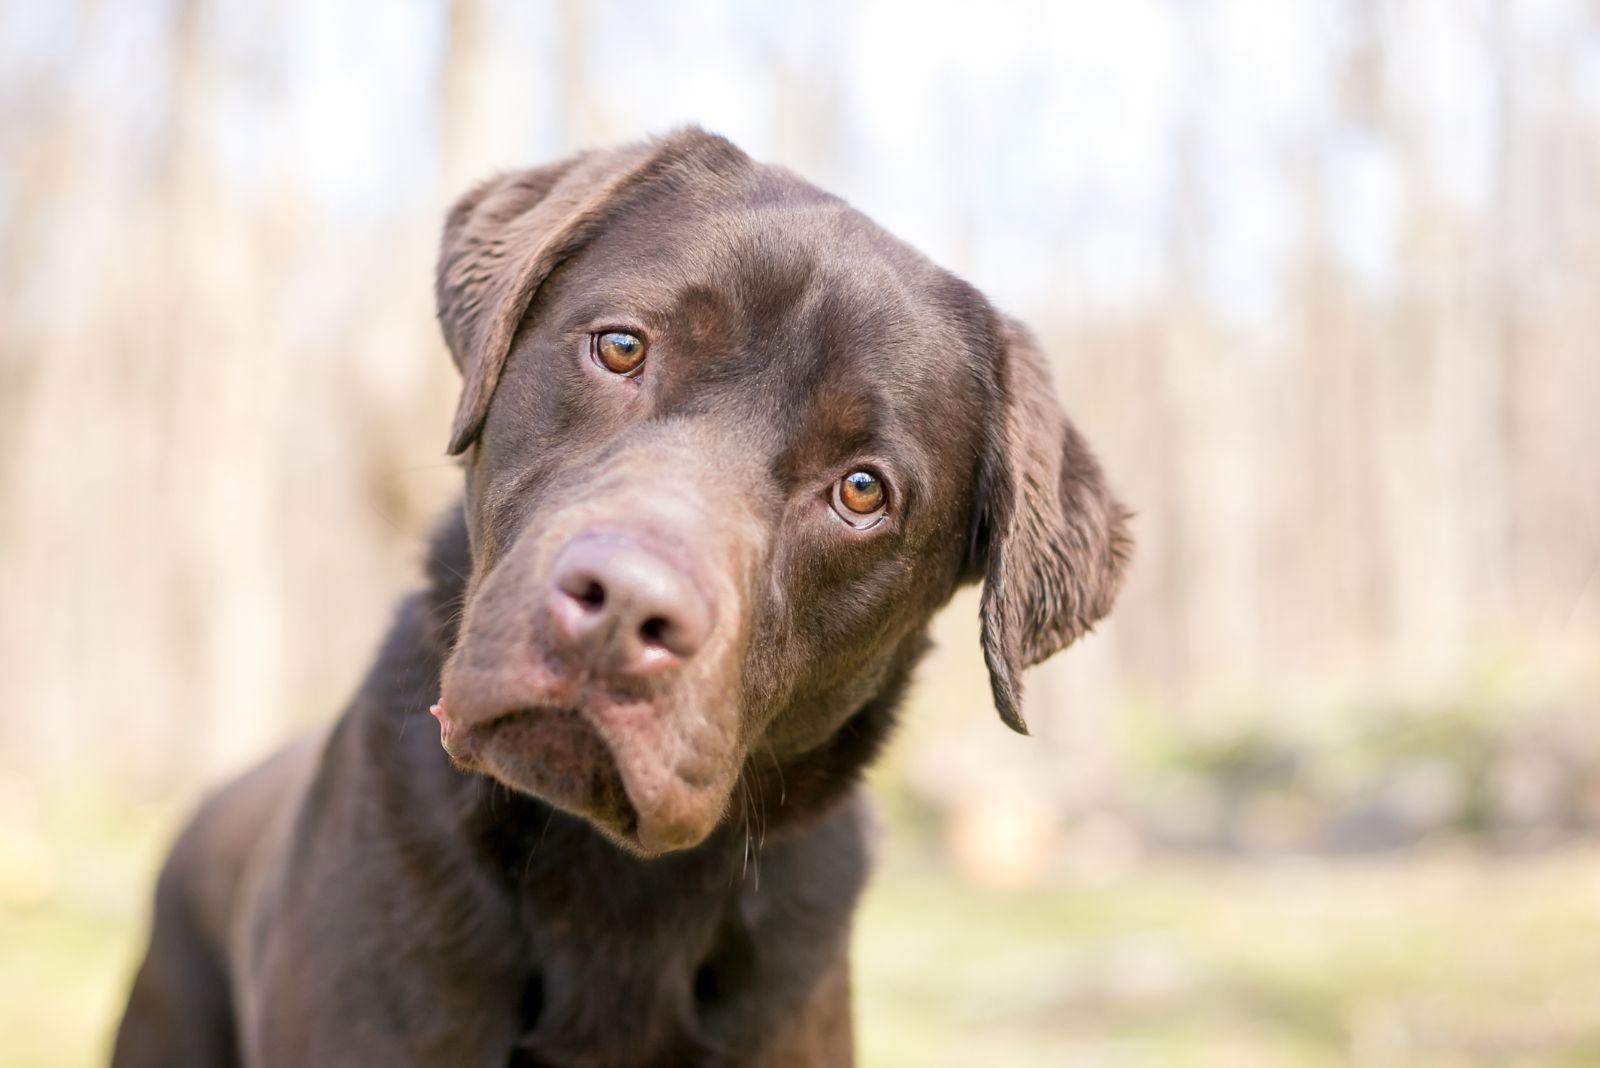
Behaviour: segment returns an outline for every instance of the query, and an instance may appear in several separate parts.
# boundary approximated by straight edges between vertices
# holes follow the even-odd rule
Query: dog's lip
[[[703,839],[711,829],[668,810],[656,811],[660,800],[626,770],[624,749],[584,708],[567,704],[531,702],[517,703],[462,724],[452,717],[443,698],[429,709],[441,725],[441,743],[456,765],[492,776],[585,819],[624,848],[648,857],[691,847]],[[533,774],[512,755],[496,749],[496,737],[522,726],[559,732],[562,719],[570,726],[580,725],[577,734],[565,737],[565,745],[596,746],[587,766],[549,769],[550,775]],[[695,790],[701,785],[675,771],[667,772]],[[533,751],[525,740],[517,748],[523,755]]]
[[[467,754],[461,750],[461,740],[465,730],[458,722],[451,718],[446,708],[443,698],[430,707],[429,712],[439,724],[441,745],[454,760],[465,761]]]
[[[441,731],[441,743],[451,757],[464,763],[472,763],[473,751],[480,746],[498,729],[514,719],[534,719],[549,715],[571,715],[583,718],[582,709],[574,705],[551,702],[532,701],[511,705],[482,717],[465,722],[451,716],[443,696],[429,708],[430,714],[438,721]]]
[[[441,742],[455,764],[490,776],[582,818],[622,844],[637,849],[646,848],[638,839],[639,818],[611,747],[580,709],[564,705],[527,703],[506,708],[463,726],[452,719],[442,700],[429,709],[441,725]],[[537,756],[548,747],[567,748],[568,760],[542,765]],[[505,740],[504,734],[527,731],[531,738]]]
[[[456,760],[463,760],[469,755],[461,750],[463,740],[470,734],[484,732],[493,725],[510,716],[535,710],[533,706],[523,708],[509,707],[478,722],[464,723],[450,716],[445,700],[443,696],[428,709],[439,724],[441,732],[441,743],[447,752]]]

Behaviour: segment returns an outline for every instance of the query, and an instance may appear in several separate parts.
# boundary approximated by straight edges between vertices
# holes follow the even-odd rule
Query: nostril
[[[603,607],[606,601],[606,593],[604,588],[598,581],[590,580],[576,596],[575,599],[584,606],[592,610],[597,610]]]
[[[606,607],[610,598],[606,582],[595,568],[584,566],[559,569],[554,580],[554,586],[568,603],[574,604],[584,610],[586,614],[593,614]]]
[[[669,626],[668,620],[659,616],[647,618],[641,625],[639,633],[648,645],[665,646],[665,636]]]

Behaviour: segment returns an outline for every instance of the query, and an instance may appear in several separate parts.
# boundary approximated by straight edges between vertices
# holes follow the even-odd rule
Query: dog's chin
[[[614,754],[589,719],[576,709],[532,707],[515,710],[469,731],[447,735],[445,748],[457,766],[491,777],[507,787],[540,798],[559,809],[580,818],[621,849],[645,858],[698,845],[710,832],[664,826],[647,811],[642,821]]]

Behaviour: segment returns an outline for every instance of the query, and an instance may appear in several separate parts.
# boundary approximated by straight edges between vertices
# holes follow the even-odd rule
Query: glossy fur
[[[491,180],[464,196],[447,219],[438,283],[440,325],[465,381],[449,447],[463,458],[466,492],[433,541],[427,589],[406,600],[365,684],[329,732],[286,751],[209,799],[176,844],[157,888],[152,939],[117,1040],[114,1065],[520,1065],[553,1068],[850,1064],[847,950],[851,916],[868,868],[868,822],[856,782],[885,740],[933,614],[962,582],[983,581],[983,646],[1001,717],[1020,730],[1020,671],[1076,639],[1110,608],[1130,549],[1123,515],[1088,448],[1061,413],[1035,342],[976,293],[833,197],[696,129]],[[547,599],[562,550],[585,537],[654,554],[715,616],[704,646],[648,677],[607,673],[563,643]],[[830,488],[863,465],[884,477],[889,502],[883,523],[862,531],[841,520]],[[621,328],[649,342],[641,375],[623,379],[588,357],[588,338]]]

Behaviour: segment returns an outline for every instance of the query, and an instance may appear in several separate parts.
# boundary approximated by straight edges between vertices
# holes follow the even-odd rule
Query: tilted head
[[[465,380],[449,450],[463,456],[473,565],[458,639],[445,668],[439,712],[445,746],[456,761],[583,817],[624,847],[648,855],[697,845],[724,819],[747,760],[794,767],[847,733],[853,716],[898,687],[923,646],[927,621],[962,582],[981,580],[983,649],[1001,718],[1020,731],[1020,671],[1069,644],[1110,608],[1130,546],[1123,516],[1089,450],[1061,412],[1033,339],[975,292],[835,198],[705,132],[693,131],[491,180],[462,197],[448,216],[438,276],[439,320]]]

